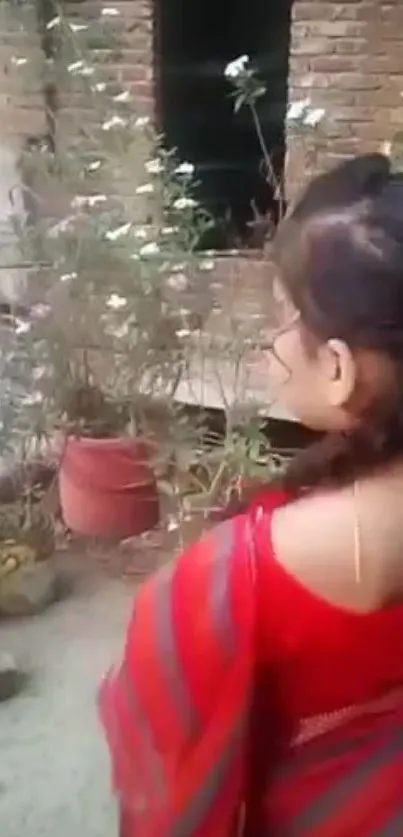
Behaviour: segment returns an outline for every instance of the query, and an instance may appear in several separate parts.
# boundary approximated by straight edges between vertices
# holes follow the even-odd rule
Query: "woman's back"
[[[244,833],[253,837],[295,837],[299,835],[370,837],[382,801],[395,818],[403,784],[403,652],[399,640],[403,627],[403,605],[399,603],[365,612],[332,602],[293,573],[273,549],[273,523],[281,535],[281,514],[299,513],[298,502],[266,492],[248,513],[224,522],[188,551],[138,597],[121,670],[105,683],[102,697],[103,717],[114,757],[115,782],[123,805],[124,836],[183,833],[203,837],[223,833],[232,837],[231,825],[241,813],[243,799],[248,809]],[[367,801],[364,809],[357,802],[357,786]],[[313,830],[320,811],[320,830]],[[327,799],[336,799],[328,811]],[[243,760],[248,748],[249,766]],[[366,765],[373,765],[368,779]],[[352,583],[359,583],[353,572]]]
[[[399,640],[403,633],[403,597],[402,568],[394,561],[397,551],[403,556],[403,480],[401,507],[384,507],[383,515],[373,515],[366,526],[361,525],[372,505],[374,487],[366,485],[357,491],[332,492],[294,502],[268,492],[260,497],[254,509],[258,576],[259,663],[274,670],[283,712],[296,727],[300,720],[370,701],[403,684],[403,648]],[[385,499],[390,489],[390,478],[379,480],[375,491]],[[377,550],[368,553],[364,546],[379,534]],[[395,528],[398,549],[389,541]],[[358,545],[355,533],[358,518],[361,522]],[[375,560],[383,544],[383,562]],[[358,564],[354,551],[359,546]]]

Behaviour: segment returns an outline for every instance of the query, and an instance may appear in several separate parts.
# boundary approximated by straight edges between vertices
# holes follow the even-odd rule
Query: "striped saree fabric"
[[[121,666],[106,677],[100,692],[100,710],[112,757],[114,786],[123,812],[122,837],[228,837],[234,833],[245,787],[246,751],[254,656],[254,562],[250,520],[242,516],[218,525],[201,541],[188,549],[176,564],[165,569],[142,588],[136,600]]]
[[[400,692],[365,707],[351,707],[330,718],[313,719],[302,725],[300,734],[289,746],[260,795],[258,816],[248,810],[248,801],[256,796],[251,786],[250,739],[255,680],[256,574],[252,517],[244,515],[222,523],[198,543],[188,549],[177,562],[146,583],[137,597],[121,665],[107,675],[100,691],[100,710],[112,757],[114,786],[121,812],[121,837],[238,837],[241,833],[250,837],[403,837],[403,696]],[[265,719],[263,748],[270,760],[270,722],[275,730],[275,719]]]

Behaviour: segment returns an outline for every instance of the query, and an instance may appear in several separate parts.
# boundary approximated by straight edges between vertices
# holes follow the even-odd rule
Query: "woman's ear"
[[[336,339],[331,339],[320,348],[320,363],[326,389],[327,400],[330,406],[335,407],[344,407],[350,400],[354,392],[356,385],[356,363],[353,355],[349,347],[344,341]]]

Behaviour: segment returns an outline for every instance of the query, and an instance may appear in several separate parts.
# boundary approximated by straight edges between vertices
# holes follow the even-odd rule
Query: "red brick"
[[[295,22],[293,29],[293,37],[303,37],[349,38],[364,37],[368,25],[364,22],[336,21],[322,21],[316,16],[315,22],[311,21]]]
[[[367,43],[364,38],[341,38],[332,40],[329,46],[336,54],[343,55],[356,55],[360,56],[366,51]]]
[[[355,58],[347,56],[342,56],[334,54],[326,54],[319,57],[315,57],[312,61],[312,68],[314,72],[321,73],[330,73],[334,74],[351,72],[355,73],[357,69],[357,62]]]
[[[318,155],[318,165],[330,164],[340,157],[357,151],[378,148],[383,141],[391,138],[396,129],[403,124],[403,52],[402,47],[403,7],[400,0],[342,0],[295,0],[293,7],[292,45],[290,65],[290,89],[293,100],[310,94],[314,106],[322,106],[327,110],[322,129],[327,138],[326,150]],[[304,175],[297,170],[301,163],[300,138],[289,137],[290,178],[300,181]],[[293,191],[292,181],[288,191]]]
[[[329,45],[326,38],[301,38],[300,41],[297,37],[292,44],[291,51],[293,55],[303,55],[312,56],[325,54],[329,49]]]

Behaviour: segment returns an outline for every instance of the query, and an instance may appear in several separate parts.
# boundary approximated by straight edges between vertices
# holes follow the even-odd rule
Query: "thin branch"
[[[253,103],[249,103],[249,105],[252,115],[257,136],[264,158],[265,165],[267,170],[267,180],[273,189],[275,198],[278,199],[280,214],[280,218],[283,218],[285,213],[283,187],[281,180],[277,178],[268,148],[265,140],[260,121],[255,105]]]

